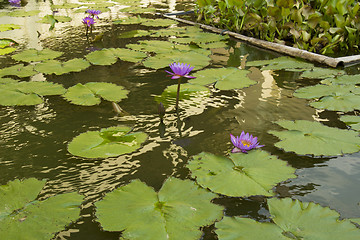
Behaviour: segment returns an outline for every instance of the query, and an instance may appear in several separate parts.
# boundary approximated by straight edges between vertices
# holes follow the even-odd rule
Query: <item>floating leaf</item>
[[[178,36],[179,34],[186,33],[186,28],[182,27],[170,27],[172,28],[160,29],[156,30],[152,31],[152,32],[151,36],[156,37],[163,37]]]
[[[318,122],[314,122],[303,120],[290,121],[285,120],[275,122],[282,127],[289,130],[287,131],[269,131],[269,133],[278,137],[282,141],[275,143],[275,146],[284,150],[294,152],[301,155],[310,154],[317,156],[332,156],[356,152],[360,150],[360,137],[358,137],[358,133],[354,131],[328,127]]]
[[[356,74],[358,75],[345,75],[339,76],[335,78],[329,78],[322,80],[322,82],[320,83],[327,84],[340,84],[349,85],[360,84],[360,74]]]
[[[111,65],[117,62],[117,55],[116,57],[111,49],[103,49],[101,50],[92,52],[86,55],[85,57],[88,61],[94,65]]]
[[[1,48],[0,51],[0,55],[5,55],[15,51],[16,49],[17,48],[13,48],[9,47],[10,48]]]
[[[158,54],[154,56],[149,58],[143,62],[144,66],[154,69],[160,69],[169,66],[169,64],[174,62],[183,63],[189,64],[196,70],[203,68],[210,64],[211,59],[206,55],[201,54],[196,52],[185,52],[177,50],[172,50],[172,51],[165,53],[162,54]]]
[[[90,63],[87,61],[83,59],[76,58],[70,60],[66,62],[62,62],[55,60],[50,60],[39,63],[35,65],[34,69],[39,72],[46,74],[53,74],[60,75],[71,72],[79,72],[89,67]]]
[[[234,67],[229,67],[227,68],[219,68],[207,69],[197,72],[192,75],[197,78],[189,80],[189,83],[197,84],[202,85],[207,85],[215,83],[215,87],[221,90],[241,89],[256,84],[256,82],[248,78],[247,75],[250,71],[246,70],[242,70]]]
[[[146,13],[154,13],[156,12],[156,8],[152,8],[146,7],[148,8],[143,8],[136,6],[133,6],[131,7],[124,8],[119,10],[122,12],[123,12],[135,14]]]
[[[123,48],[112,48],[114,49],[110,49],[114,55],[124,61],[135,62],[135,63],[138,62],[142,61],[146,56],[147,58],[147,54],[142,52],[132,50]]]
[[[311,70],[304,71],[301,76],[301,78],[306,78],[319,79],[323,79],[337,76],[344,75],[346,71],[342,70],[326,68],[320,68],[316,67]]]
[[[223,35],[206,32],[197,32],[192,34],[188,33],[182,34],[182,36],[186,36],[188,37],[176,38],[170,40],[179,43],[189,43],[193,42],[198,44],[202,43],[206,43],[217,42],[222,41],[229,38]]]
[[[360,95],[350,94],[343,94],[345,95],[337,96],[326,96],[317,101],[313,102],[312,101],[309,105],[315,108],[320,109],[325,109],[333,111],[337,111],[348,112],[360,109]]]
[[[360,238],[360,230],[355,227],[349,220],[339,220],[340,215],[335,211],[329,208],[321,206],[312,202],[302,202],[288,198],[280,199],[272,198],[267,201],[273,223],[265,222],[257,222],[251,219],[236,217],[226,217],[221,221],[215,224],[216,230],[219,240],[232,239],[237,239],[250,240],[254,239],[254,233],[260,239],[267,239],[271,240],[286,239],[320,240],[339,239],[355,240]]]
[[[340,117],[340,119],[341,121],[346,123],[346,125],[349,125],[353,130],[360,131],[360,116],[358,116],[344,115]]]
[[[75,3],[65,3],[61,5],[52,4],[51,7],[51,9],[71,9],[80,7],[82,5]]]
[[[167,27],[172,25],[177,24],[177,21],[169,19],[164,19],[159,18],[155,19],[149,19],[146,21],[141,23],[142,25],[156,27]]]
[[[0,32],[8,31],[18,29],[22,28],[20,27],[22,26],[15,24],[0,24]]]
[[[18,44],[13,40],[11,39],[0,39],[0,48],[3,48],[16,45]]]
[[[179,100],[190,99],[194,97],[196,97],[200,95],[205,96],[209,96],[210,94],[210,90],[206,87],[199,85],[192,84],[188,83],[183,83],[185,84],[181,84],[179,95]],[[168,86],[160,96],[155,96],[155,100],[160,103],[161,102],[165,107],[171,104],[171,103],[175,103],[175,101],[177,97],[177,89],[178,85],[176,84],[177,85],[172,85]]]
[[[191,176],[195,178],[198,184],[205,188],[208,188],[214,192],[229,196],[238,197],[246,197],[256,195],[272,196],[273,194],[271,190],[274,186],[281,182],[294,177],[295,169],[286,165],[285,161],[280,160],[266,152],[261,150],[253,150],[246,154],[239,153],[235,154],[231,154],[229,158],[215,155],[203,152],[193,157],[189,162],[187,166],[191,171]]]
[[[130,17],[122,19],[115,20],[114,19],[113,24],[139,24],[147,21],[150,20],[146,18],[142,18],[138,16],[136,17]]]
[[[8,16],[13,17],[24,17],[37,16],[40,12],[40,10],[24,11],[26,10],[17,10],[15,11],[10,12],[9,11]]]
[[[5,76],[16,76],[21,78],[33,76],[33,75],[37,74],[36,70],[35,72],[32,65],[24,66],[24,64],[18,64],[7,68],[0,69],[0,77]]]
[[[296,70],[297,71],[299,70],[310,69],[314,68],[314,65],[305,61],[290,57],[279,57],[271,60],[267,60],[251,61],[247,62],[246,65],[247,67],[254,66],[262,66],[261,70],[283,70],[292,71]]]
[[[64,229],[64,227],[77,219],[80,213],[80,205],[84,198],[76,193],[67,193],[54,196],[42,201],[35,200],[41,190],[45,186],[45,181],[40,181],[32,178],[21,181],[15,180],[10,182],[6,185],[0,186],[0,233],[1,239],[32,239],[45,240],[53,238],[54,234]]]
[[[319,84],[317,85],[300,88],[295,91],[293,95],[296,97],[310,99],[320,98],[324,96],[339,96],[350,93],[350,91],[354,89],[354,86],[336,85],[325,85]]]
[[[142,30],[134,30],[130,31],[121,33],[122,34],[118,37],[121,38],[128,38],[139,37],[148,36],[152,33],[150,31]]]
[[[24,50],[23,52],[13,55],[12,58],[17,61],[31,62],[35,62],[47,60],[54,59],[62,55],[64,53],[57,51],[56,51],[49,49],[38,50],[34,49],[27,49],[29,50]]]
[[[0,84],[15,83],[19,82],[18,81],[10,78],[0,78]]]
[[[78,105],[89,106],[96,105],[100,103],[102,98],[106,100],[114,102],[118,102],[127,97],[128,91],[123,88],[122,86],[118,86],[114,84],[110,83],[100,82],[89,82],[84,85],[79,83],[74,86],[69,88],[63,96],[64,98],[74,104]]]
[[[118,127],[113,127],[102,129],[99,131],[89,131],[81,134],[74,138],[68,145],[68,150],[72,155],[88,158],[104,158],[113,157],[133,152],[140,147],[143,142],[147,139],[147,134],[140,132],[135,132],[131,133],[131,128],[124,126],[116,126]]]
[[[53,95],[61,95],[66,91],[61,85],[48,82],[13,82],[6,84],[1,84],[0,95],[0,105],[8,106],[21,105],[35,105],[40,104],[44,101],[40,96]]]
[[[221,219],[223,212],[223,207],[211,203],[211,200],[216,197],[216,194],[211,193],[204,189],[200,188],[193,182],[189,180],[182,180],[174,178],[168,178],[157,193],[150,187],[138,180],[133,181],[127,185],[121,187],[106,195],[103,199],[95,204],[96,208],[96,215],[104,230],[109,231],[123,231],[122,236],[127,239],[132,240],[141,239],[152,239],[163,240],[167,239],[182,240],[200,239],[202,233],[199,229],[203,226],[210,225],[215,221]]]

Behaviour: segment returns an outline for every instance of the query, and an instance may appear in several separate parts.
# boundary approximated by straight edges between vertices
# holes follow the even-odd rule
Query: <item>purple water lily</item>
[[[97,17],[95,18],[99,19],[98,15],[102,12],[99,10],[89,9],[85,12],[89,14],[89,17],[93,17],[91,18]]]
[[[11,6],[20,7],[21,5],[21,0],[8,0]]]
[[[182,77],[189,78],[197,78],[195,77],[187,75],[191,72],[190,71],[195,67],[191,67],[190,64],[179,63],[175,63],[175,62],[169,65],[171,69],[174,72],[165,71],[168,73],[171,75],[172,75],[172,79],[178,79]]]
[[[259,145],[259,143],[257,141],[257,137],[254,137],[248,133],[245,133],[243,130],[241,134],[242,135],[236,137],[231,134],[230,133],[231,141],[235,147],[235,148],[230,152],[235,153],[239,152],[248,153],[246,152],[254,148],[259,148],[265,146],[263,145]]]
[[[89,17],[85,17],[83,20],[83,23],[89,27],[92,27],[90,26],[94,25],[95,22],[93,18]]]

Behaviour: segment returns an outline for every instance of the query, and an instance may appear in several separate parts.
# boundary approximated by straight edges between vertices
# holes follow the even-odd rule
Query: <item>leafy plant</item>
[[[80,211],[80,205],[83,200],[82,196],[76,193],[66,193],[53,196],[44,200],[40,200],[36,199],[46,182],[43,180],[38,180],[34,178],[30,178],[21,181],[16,179],[7,183],[6,185],[0,186],[0,239],[32,239],[47,240],[53,238],[56,233],[62,230],[73,221],[79,217]]]
[[[152,188],[140,181],[136,180],[109,193],[101,200],[95,204],[96,208],[96,215],[104,230],[109,231],[123,231],[121,236],[129,240],[142,239],[156,239],[160,240],[164,239],[185,239],[189,240],[194,239],[200,239],[201,235],[200,227],[212,224],[215,220],[220,220],[223,214],[223,207],[211,203],[211,200],[218,195],[211,193],[204,189],[198,187],[193,181],[176,179],[171,177],[166,180],[159,192],[155,192]]]
[[[57,51],[56,51],[49,49],[38,50],[34,49],[27,49],[29,50],[24,50],[23,52],[13,55],[12,57],[14,60],[28,62],[35,62],[47,60],[54,59],[62,55],[64,53]]]
[[[61,62],[56,60],[50,60],[39,63],[35,65],[34,69],[39,72],[46,74],[53,74],[60,75],[72,72],[79,72],[89,67],[90,63],[84,59],[76,58],[65,62]]]

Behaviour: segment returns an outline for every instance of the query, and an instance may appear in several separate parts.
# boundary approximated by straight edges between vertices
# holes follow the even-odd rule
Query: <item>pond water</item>
[[[99,223],[95,219],[93,203],[99,200],[107,193],[135,179],[139,179],[156,190],[160,189],[164,181],[170,176],[182,179],[191,179],[189,170],[184,166],[191,157],[204,151],[226,156],[233,147],[228,134],[240,135],[243,130],[258,137],[260,143],[265,145],[262,149],[283,160],[296,169],[297,178],[288,180],[275,186],[276,195],[280,197],[290,197],[304,201],[313,201],[336,210],[345,218],[360,217],[359,205],[360,199],[360,154],[356,153],[330,158],[303,156],[283,151],[273,145],[279,140],[267,131],[280,129],[273,121],[280,120],[305,120],[318,121],[328,126],[346,129],[346,125],[338,119],[342,112],[318,110],[309,106],[309,100],[294,97],[292,92],[301,87],[317,84],[319,80],[299,79],[299,72],[262,70],[258,67],[251,67],[248,77],[258,83],[247,88],[223,91],[212,87],[210,94],[198,94],[189,99],[180,101],[178,115],[173,109],[175,99],[171,99],[162,125],[158,115],[158,103],[154,97],[161,95],[165,88],[177,82],[166,75],[165,68],[156,70],[145,67],[141,64],[118,60],[115,64],[104,66],[93,65],[85,70],[61,75],[48,75],[40,73],[20,80],[33,81],[46,81],[62,84],[66,89],[79,83],[96,82],[109,82],[122,86],[129,91],[128,97],[118,103],[128,115],[120,115],[114,112],[111,102],[103,101],[97,106],[80,106],[71,104],[60,96],[46,96],[44,103],[34,106],[0,106],[0,184],[6,184],[9,180],[29,178],[47,179],[47,184],[39,197],[44,198],[57,194],[76,191],[86,197],[82,207],[81,219],[71,225],[56,238],[61,239],[118,239],[121,233],[102,231]],[[122,33],[136,29],[160,29],[137,25],[114,25],[111,21],[128,15],[119,11],[121,4],[117,3],[101,14],[95,26],[94,34],[103,33],[102,42],[92,42],[87,39],[82,21],[84,14],[70,9],[59,9],[57,14],[71,16],[72,22],[56,23],[54,30],[49,31],[49,24],[36,23],[41,17],[52,13],[51,4],[64,4],[63,1],[38,1],[30,0],[20,8],[28,10],[41,10],[39,16],[23,17],[0,16],[0,24],[19,24],[22,28],[0,33],[0,38],[10,38],[19,43],[16,53],[26,49],[34,48],[39,50],[47,48],[65,53],[58,60],[64,61],[81,57],[97,49],[124,47],[128,44],[151,38],[147,37],[129,38],[118,38]],[[76,136],[90,130],[96,130],[118,125],[126,125],[148,134],[148,138],[141,148],[132,153],[104,159],[90,159],[74,156],[67,151],[67,144]],[[212,49],[210,65],[205,68],[228,67],[241,67],[245,61],[272,59],[280,55],[229,39],[227,47]],[[222,196],[213,201],[225,207],[225,214],[229,216],[242,216],[260,220],[266,220],[269,216],[264,197],[235,198]],[[191,1],[151,1],[142,1],[143,6],[158,8],[158,12],[172,12],[192,9],[194,5]],[[0,57],[0,69],[17,64],[11,57],[12,53]],[[210,226],[205,229],[203,239],[217,239]],[[358,66],[345,67],[347,74],[360,74]],[[6,3],[1,3],[1,12],[15,11]]]

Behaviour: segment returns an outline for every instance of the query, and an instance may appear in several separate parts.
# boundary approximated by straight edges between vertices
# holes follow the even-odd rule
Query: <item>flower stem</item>
[[[180,92],[181,76],[179,79],[178,77],[178,82],[177,95],[175,109],[178,109],[179,96]]]

